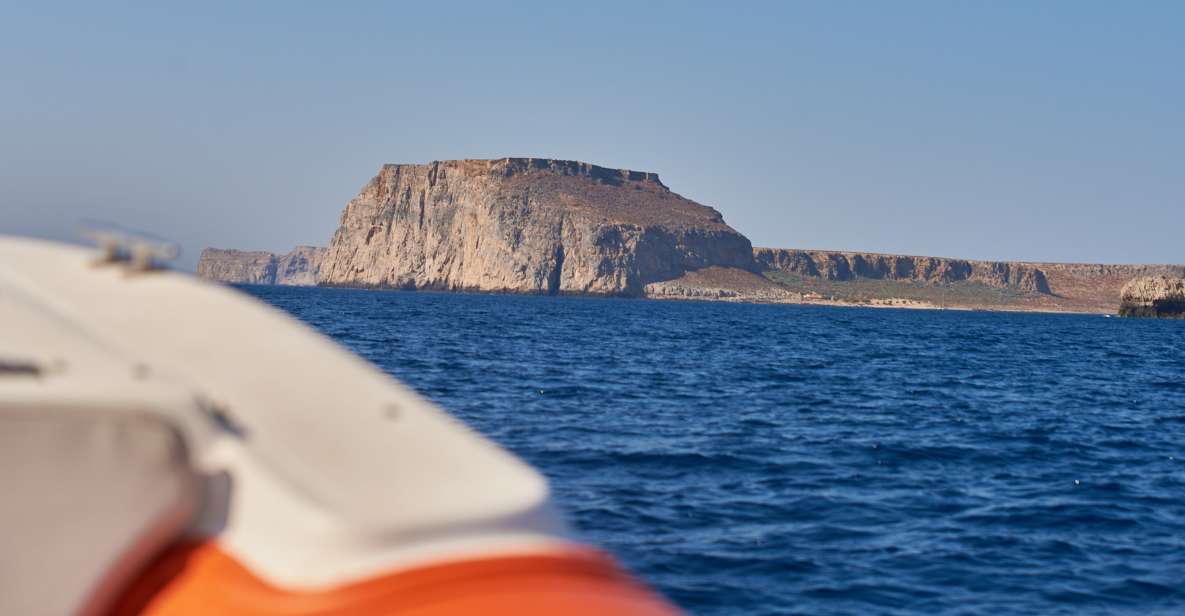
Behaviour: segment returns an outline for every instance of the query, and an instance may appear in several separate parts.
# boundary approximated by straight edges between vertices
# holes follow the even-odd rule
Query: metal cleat
[[[94,242],[101,252],[97,264],[127,263],[130,272],[143,272],[167,268],[167,264],[177,258],[180,252],[179,247],[176,243],[146,233],[124,229],[109,223],[88,222],[84,225],[83,234]]]

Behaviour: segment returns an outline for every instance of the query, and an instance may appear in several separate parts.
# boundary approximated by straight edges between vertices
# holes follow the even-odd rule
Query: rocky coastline
[[[959,282],[972,282],[995,288],[1014,288],[1022,292],[1049,294],[1053,293],[1043,271],[1034,265],[1024,263],[980,261],[934,257],[834,251],[816,251],[795,249],[755,248],[755,259],[763,271],[777,270],[804,276],[836,281],[850,281],[858,278],[944,284]]]
[[[1112,312],[1120,302],[1120,290],[1130,279],[1147,276],[1185,277],[1185,266],[1030,263],[840,251],[753,247],[746,237],[728,225],[719,211],[674,193],[654,173],[604,167],[581,162],[535,158],[505,158],[384,165],[346,206],[326,247],[301,246],[286,254],[222,249],[203,250],[198,266],[198,277],[227,283],[569,295],[589,295],[706,300],[1002,310]]]

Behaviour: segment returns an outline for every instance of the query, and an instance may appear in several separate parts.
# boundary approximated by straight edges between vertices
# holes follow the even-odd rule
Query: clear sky
[[[327,244],[342,207],[383,163],[511,156],[555,157],[659,173],[672,190],[716,208],[756,245],[863,250],[975,258],[1107,262],[1185,262],[1185,2],[812,2],[808,3],[552,2],[226,3],[3,3],[0,22],[0,231],[71,238],[81,218],[107,219],[181,242],[189,269],[204,245],[285,251],[294,244]]]

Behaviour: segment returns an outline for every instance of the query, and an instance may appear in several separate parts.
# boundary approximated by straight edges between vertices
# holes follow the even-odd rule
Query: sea
[[[581,537],[606,549],[687,612],[702,615],[831,614],[1185,614],[1185,321],[1132,320],[1090,315],[945,311],[243,286],[243,290],[286,311],[366,358],[542,470]]]

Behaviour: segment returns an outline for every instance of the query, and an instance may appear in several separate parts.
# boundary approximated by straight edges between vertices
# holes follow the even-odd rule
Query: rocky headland
[[[386,165],[346,207],[328,248],[319,283],[332,286],[513,292],[519,293],[641,296],[647,284],[676,278],[687,272],[709,267],[753,268],[752,248],[749,240],[726,224],[719,212],[673,193],[652,173],[606,168],[580,162],[522,158],[445,161],[421,165]]]
[[[1185,276],[1183,265],[1118,265],[1011,262],[857,252],[753,247],[746,237],[726,224],[719,211],[674,193],[653,173],[603,167],[581,162],[529,157],[385,165],[345,207],[327,248],[299,247],[287,254],[208,249],[200,255],[198,276],[228,283],[318,285],[348,287],[613,296],[767,302],[790,302],[1011,310],[1111,312],[1120,301],[1120,288],[1136,276]]]
[[[1126,317],[1185,318],[1185,278],[1172,278],[1165,276],[1136,278],[1125,284],[1121,291],[1119,315]]]
[[[289,252],[280,256],[272,252],[209,248],[202,251],[197,266],[197,274],[199,278],[227,283],[244,284],[260,284],[310,286],[316,285],[325,251],[324,247],[298,246]]]

